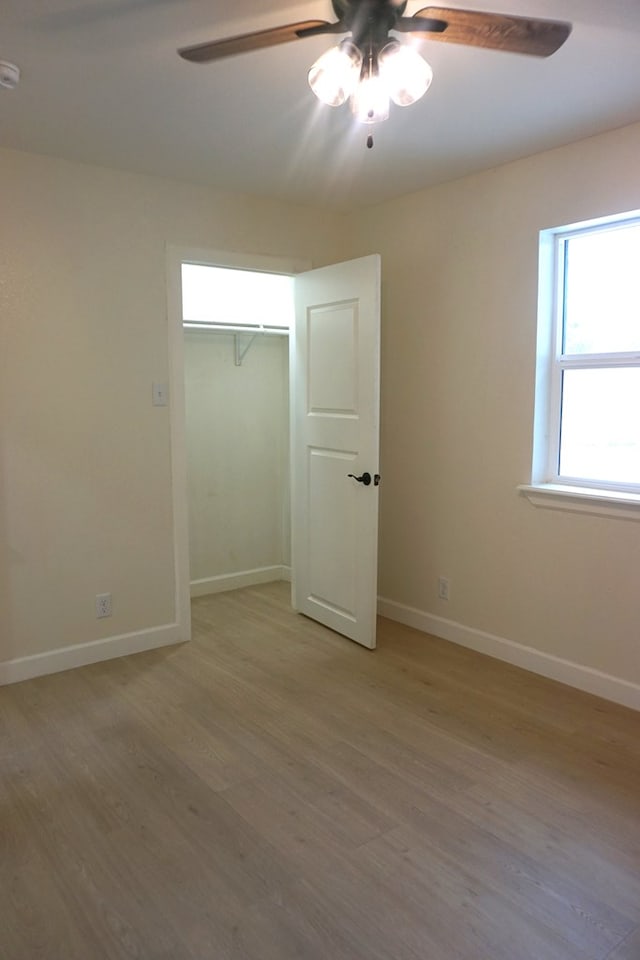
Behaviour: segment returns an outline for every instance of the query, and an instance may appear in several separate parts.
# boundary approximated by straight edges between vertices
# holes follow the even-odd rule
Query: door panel
[[[347,475],[375,474],[378,469],[379,394],[380,260],[376,255],[301,274],[296,279],[296,303],[293,461],[293,601],[296,609],[366,646],[376,646],[378,486],[365,486]]]
[[[357,303],[331,305],[310,311],[308,336],[309,340],[309,375],[308,379],[309,389],[308,411],[313,414],[337,414],[357,416],[357,334],[358,318]]]
[[[316,449],[309,449],[309,596],[312,600],[353,620],[356,614],[355,574],[356,559],[347,546],[355,543],[357,534],[352,489],[344,482],[345,474],[353,471],[354,455],[349,453]],[[325,560],[335,551],[338,544],[341,554],[339,563],[329,563]]]

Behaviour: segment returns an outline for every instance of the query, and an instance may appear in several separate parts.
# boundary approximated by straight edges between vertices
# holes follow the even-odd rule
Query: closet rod
[[[183,321],[183,327],[190,330],[203,330],[211,332],[232,333],[243,333],[249,335],[265,334],[270,335],[288,336],[290,331],[286,328],[265,327],[260,325],[228,325],[213,323],[208,324],[203,322],[193,322]]]

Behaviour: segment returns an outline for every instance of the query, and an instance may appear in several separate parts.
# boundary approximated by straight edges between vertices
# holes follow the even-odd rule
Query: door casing
[[[309,261],[299,259],[235,253],[213,249],[186,247],[168,244],[166,249],[169,367],[169,399],[175,583],[175,611],[180,640],[191,640],[190,575],[188,524],[188,503],[183,332],[182,311],[181,267],[184,262],[223,267],[284,274],[293,276],[311,270],[312,266]],[[295,430],[296,364],[295,329],[289,335],[290,422],[292,438]],[[296,478],[292,477],[292,491]],[[292,601],[296,607],[295,592]]]

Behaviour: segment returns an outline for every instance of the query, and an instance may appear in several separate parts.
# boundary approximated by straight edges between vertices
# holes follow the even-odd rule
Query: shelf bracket
[[[257,335],[257,334],[250,335],[247,343],[242,348],[241,340],[242,334],[236,333],[234,335],[235,357],[235,365],[238,367],[242,366],[242,362],[254,341]]]

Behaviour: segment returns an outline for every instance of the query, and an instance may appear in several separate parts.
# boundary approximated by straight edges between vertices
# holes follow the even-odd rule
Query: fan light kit
[[[344,40],[339,46],[331,48],[318,59],[309,72],[308,78],[310,87],[319,100],[331,106],[341,106],[350,96],[352,112],[359,121],[370,124],[386,119],[389,115],[390,99],[400,107],[412,104],[425,94],[431,83],[433,75],[430,66],[413,48],[401,45],[397,40],[390,40],[379,50],[371,43],[364,52],[350,40]]]
[[[429,90],[433,75],[431,68],[412,46],[400,43],[390,32],[412,34],[423,38],[543,57],[550,56],[566,41],[572,29],[568,23],[444,7],[425,7],[410,16],[404,16],[407,0],[330,0],[338,21],[309,20],[183,48],[178,51],[181,57],[192,62],[205,63],[233,55],[310,37],[331,34],[348,34],[352,36],[325,52],[312,66],[308,75],[309,85],[320,101],[331,106],[340,106],[350,99],[352,112],[358,121],[370,125],[388,118],[391,101],[400,106],[412,105]],[[366,144],[371,147],[374,139],[369,135]]]

